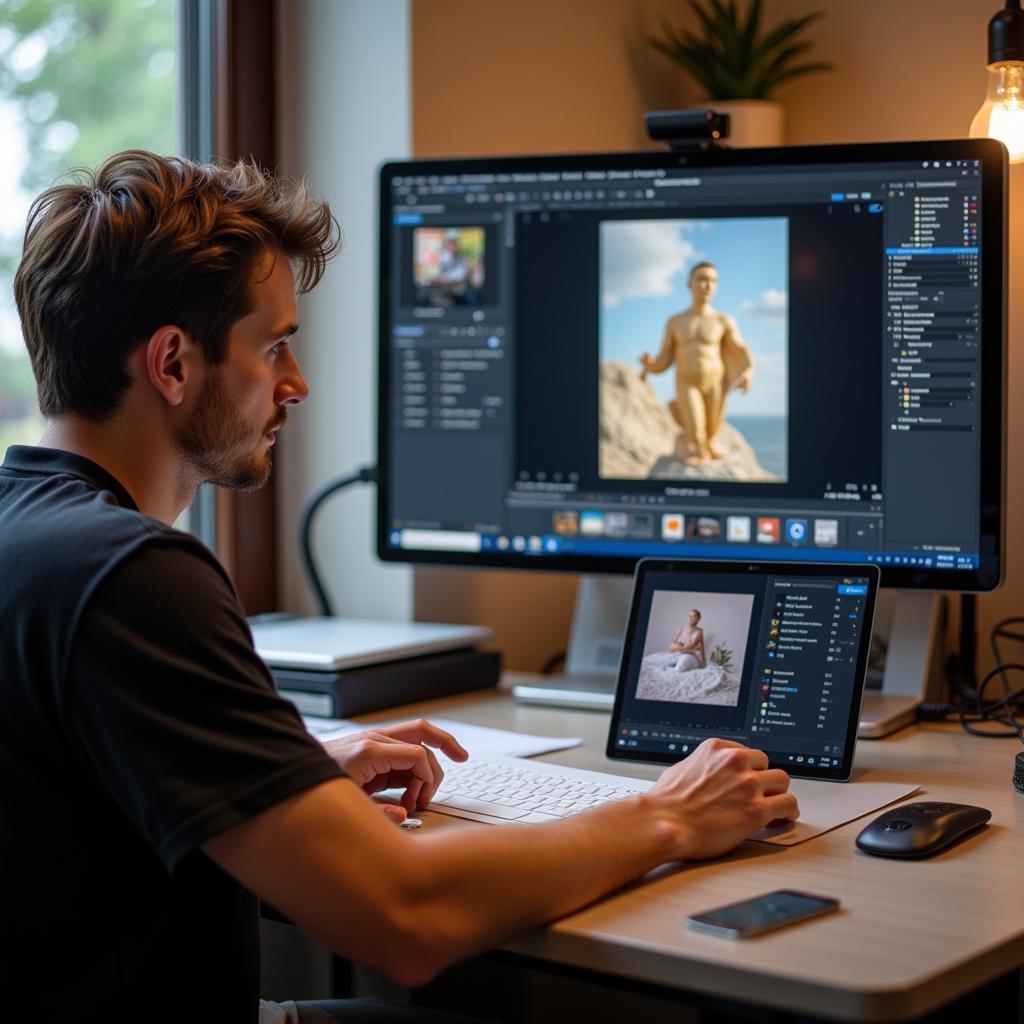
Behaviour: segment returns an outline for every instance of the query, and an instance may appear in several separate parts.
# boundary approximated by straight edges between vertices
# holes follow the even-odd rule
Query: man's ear
[[[190,375],[196,371],[196,361],[202,359],[202,352],[194,340],[179,327],[168,325],[160,328],[152,334],[144,349],[145,371],[150,383],[169,405],[179,406],[186,396]]]

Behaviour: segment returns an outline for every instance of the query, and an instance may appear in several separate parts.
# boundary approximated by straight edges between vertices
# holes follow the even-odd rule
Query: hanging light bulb
[[[1002,141],[1009,151],[1010,163],[1024,163],[1024,14],[1019,0],[1007,0],[1005,8],[994,16],[989,23],[988,90],[985,100],[973,119],[970,129],[970,137],[989,137]]]

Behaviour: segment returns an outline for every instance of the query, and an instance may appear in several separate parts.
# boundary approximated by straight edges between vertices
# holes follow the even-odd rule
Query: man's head
[[[252,284],[253,310],[230,326],[224,361],[202,368],[195,399],[181,409],[173,428],[173,445],[184,461],[192,483],[205,481],[236,489],[251,490],[265,483],[271,472],[271,451],[278,429],[286,422],[286,406],[302,402],[309,392],[287,340],[297,328],[294,278],[289,262],[279,254],[265,256]],[[166,350],[160,342],[160,331],[146,353],[157,353],[156,359],[166,360]]]
[[[701,612],[697,609],[691,609],[689,613],[689,625],[694,628],[699,622],[701,618]]]
[[[698,263],[691,269],[688,280],[688,286],[695,300],[708,302],[713,298],[717,288],[718,278],[718,272],[716,267],[713,263],[705,261]]]
[[[173,325],[200,346],[205,362],[215,369],[227,359],[231,328],[254,313],[256,289],[276,272],[281,278],[294,265],[299,292],[313,288],[339,246],[338,228],[325,201],[313,198],[304,184],[285,185],[251,163],[201,165],[182,158],[164,158],[141,150],[111,156],[95,173],[80,173],[76,180],[54,186],[36,199],[29,213],[23,257],[15,278],[15,296],[37,383],[41,411],[47,418],[73,414],[99,423],[115,414],[133,380],[126,366],[129,356],[163,327]],[[217,388],[215,371],[203,386]]]

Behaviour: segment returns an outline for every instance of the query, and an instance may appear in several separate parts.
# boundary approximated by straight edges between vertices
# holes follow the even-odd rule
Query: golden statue
[[[724,455],[713,443],[724,419],[727,393],[736,388],[745,393],[751,388],[754,361],[751,351],[741,338],[735,319],[712,308],[710,304],[718,285],[718,270],[711,262],[701,262],[694,266],[689,275],[688,286],[692,296],[692,306],[667,320],[662,350],[655,359],[645,352],[641,355],[642,379],[649,373],[661,373],[676,363],[676,399],[669,403],[669,409],[685,435],[684,463],[691,465],[703,465],[723,459]]]

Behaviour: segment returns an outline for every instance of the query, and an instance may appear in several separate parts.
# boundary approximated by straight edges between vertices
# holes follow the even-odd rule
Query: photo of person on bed
[[[750,623],[753,597],[745,594],[702,594],[659,592],[654,595],[636,692],[637,699],[735,706],[739,699],[742,670]]]

